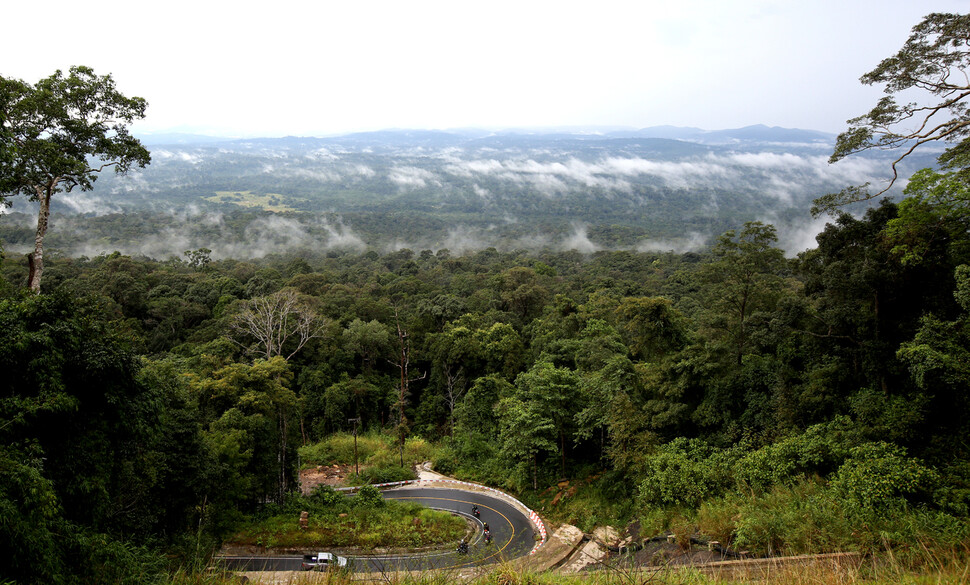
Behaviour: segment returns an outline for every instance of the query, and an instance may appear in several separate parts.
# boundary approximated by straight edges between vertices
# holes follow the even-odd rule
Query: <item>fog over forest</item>
[[[758,126],[718,132],[669,127],[599,134],[460,131],[388,131],[332,137],[230,140],[176,135],[143,137],[152,153],[152,165],[121,177],[105,174],[92,191],[63,193],[55,200],[49,245],[60,254],[89,257],[112,251],[163,259],[190,249],[209,248],[214,258],[253,258],[302,250],[389,251],[404,248],[469,252],[485,248],[593,252],[601,250],[696,251],[710,244],[717,235],[753,219],[777,225],[780,245],[790,256],[815,246],[814,237],[831,217],[812,218],[808,212],[812,199],[850,184],[879,183],[886,179],[886,158],[876,153],[828,164],[835,136],[811,131]],[[25,252],[33,246],[34,205],[18,198],[0,227],[0,233],[11,252]],[[905,167],[904,173],[931,164],[932,152]]]

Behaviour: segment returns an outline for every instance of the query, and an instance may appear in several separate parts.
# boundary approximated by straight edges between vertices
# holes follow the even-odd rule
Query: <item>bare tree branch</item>
[[[244,339],[253,338],[260,353],[267,359],[277,356],[284,356],[287,361],[303,348],[310,339],[322,336],[326,323],[322,318],[318,317],[306,298],[289,288],[270,295],[251,299],[242,310],[232,319],[231,328]],[[242,343],[238,338],[232,338],[235,343],[252,351],[252,345]]]

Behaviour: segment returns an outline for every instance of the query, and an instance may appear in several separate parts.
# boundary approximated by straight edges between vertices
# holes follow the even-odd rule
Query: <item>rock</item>
[[[607,546],[616,546],[620,541],[620,535],[612,526],[601,526],[594,529],[593,538]]]

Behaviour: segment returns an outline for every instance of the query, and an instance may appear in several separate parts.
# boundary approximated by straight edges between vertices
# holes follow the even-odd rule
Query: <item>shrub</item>
[[[350,479],[352,483],[358,483],[376,484],[403,481],[415,479],[416,475],[413,469],[405,467],[392,463],[378,466],[369,466],[361,470],[359,475]]]
[[[300,447],[298,452],[303,462],[308,465],[349,464],[354,464],[354,435],[346,433],[337,433],[316,444]],[[375,433],[357,436],[357,457],[360,462],[364,462],[379,452],[388,450],[387,441],[383,436]]]
[[[846,419],[837,419],[829,423],[812,426],[801,434],[790,437],[748,453],[739,459],[733,466],[734,477],[745,487],[757,493],[765,493],[777,485],[794,485],[796,481],[808,475],[818,474],[824,476],[836,470],[849,455],[850,449],[855,440],[845,436],[844,429],[850,422]]]
[[[680,438],[658,448],[657,452],[647,457],[644,462],[645,478],[640,485],[639,494],[641,503],[657,506],[683,506],[696,508],[704,499],[721,493],[730,482],[730,476],[726,457],[702,440]]]
[[[337,506],[345,501],[345,496],[338,492],[331,485],[317,485],[308,496],[308,500],[313,503],[315,507],[328,508]]]
[[[729,493],[722,497],[705,501],[700,507],[697,516],[698,529],[700,533],[720,542],[725,546],[730,546],[734,539],[734,534],[739,518],[740,498],[737,494]]]
[[[386,503],[379,489],[372,485],[363,485],[358,492],[354,501],[355,506],[375,508],[383,507]]]
[[[813,481],[801,481],[792,486],[776,486],[765,494],[740,501],[734,535],[735,546],[753,549],[761,554],[796,553],[810,553],[842,549],[845,544],[853,541],[855,528],[847,518],[838,502],[832,499],[822,485]]]
[[[837,472],[831,483],[832,490],[850,505],[861,510],[876,511],[904,507],[908,502],[925,501],[940,479],[937,473],[917,459],[907,457],[903,447],[884,442],[873,442],[852,449],[850,457]]]

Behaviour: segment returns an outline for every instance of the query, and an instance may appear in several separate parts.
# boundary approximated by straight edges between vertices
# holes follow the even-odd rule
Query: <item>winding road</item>
[[[382,573],[407,570],[456,569],[507,560],[528,554],[535,543],[535,531],[530,519],[523,511],[504,499],[489,493],[452,488],[409,486],[383,491],[385,499],[409,500],[431,508],[448,511],[471,520],[476,526],[475,535],[470,541],[468,555],[455,553],[454,545],[440,551],[408,555],[364,555],[349,557],[354,571]],[[230,571],[277,571],[300,570],[302,556],[277,556],[273,557],[222,557],[217,560]],[[494,541],[486,546],[482,537],[482,525],[485,521],[489,526]],[[475,519],[472,514],[473,505],[478,505],[481,519]]]

